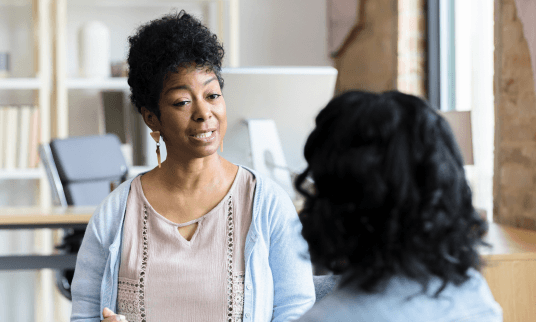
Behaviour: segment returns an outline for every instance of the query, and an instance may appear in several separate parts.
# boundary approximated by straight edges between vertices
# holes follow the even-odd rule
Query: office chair
[[[39,148],[40,157],[44,165],[51,188],[53,203],[57,206],[95,206],[101,203],[114,187],[126,180],[128,173],[128,168],[121,150],[121,143],[117,136],[113,134],[104,135],[75,137],[51,140],[50,144],[42,144]],[[62,244],[55,247],[66,253],[77,253],[83,238],[85,230],[75,229],[66,229],[63,239]],[[73,269],[57,271],[56,276],[56,283],[58,288],[63,295],[71,300],[71,294],[70,287],[74,273]]]

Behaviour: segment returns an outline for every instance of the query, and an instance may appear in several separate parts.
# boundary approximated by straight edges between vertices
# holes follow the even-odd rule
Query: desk
[[[503,318],[505,322],[516,322],[535,321],[536,315],[536,231],[522,229],[491,223],[485,240],[494,247],[490,249],[481,248],[480,252],[485,262],[482,272],[487,281],[495,299],[503,307]]]
[[[66,228],[85,228],[96,207],[62,207],[46,208],[34,207],[32,208],[4,208],[0,209],[0,229],[38,229],[47,228],[51,229]],[[74,268],[76,261],[76,254],[67,254],[35,255],[30,255],[0,256],[0,270],[41,269],[45,268],[60,269]]]

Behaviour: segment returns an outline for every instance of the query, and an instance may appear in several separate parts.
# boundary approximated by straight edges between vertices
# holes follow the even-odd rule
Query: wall
[[[495,136],[494,221],[523,228],[536,229],[536,101],[534,85],[534,77],[529,48],[515,0],[495,0],[495,74],[494,79],[496,127]],[[536,9],[528,7],[527,17],[536,15]]]
[[[383,91],[397,89],[397,59],[398,23],[397,0],[361,0],[359,8],[360,14],[355,28],[351,31],[345,43],[341,47],[335,57],[335,65],[339,73],[337,84],[337,92],[353,89],[359,89],[371,91]]]
[[[328,54],[327,31],[327,8],[325,0],[241,0],[240,5],[240,67],[269,65],[280,66],[331,66],[332,62]]]

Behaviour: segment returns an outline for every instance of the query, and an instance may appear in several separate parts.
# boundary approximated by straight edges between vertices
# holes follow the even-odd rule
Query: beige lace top
[[[242,321],[245,261],[243,253],[247,234],[251,222],[253,198],[255,187],[255,177],[248,171],[240,167],[229,192],[217,206],[205,215],[195,220],[181,224],[172,222],[156,212],[147,201],[142,191],[140,177],[133,179],[127,202],[123,234],[121,260],[118,281],[118,302],[117,314],[125,315],[129,322],[178,321]],[[178,231],[179,227],[191,225],[197,221],[198,227],[189,242]]]

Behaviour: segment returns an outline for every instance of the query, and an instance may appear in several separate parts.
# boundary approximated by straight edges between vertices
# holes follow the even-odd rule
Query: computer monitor
[[[271,119],[275,122],[288,168],[294,171],[300,171],[306,168],[303,150],[307,137],[314,128],[314,120],[319,111],[327,104],[334,95],[337,70],[332,67],[248,67],[244,68],[231,68],[223,69],[222,75],[224,79],[223,95],[226,103],[228,128],[224,141],[224,151],[221,155],[232,162],[252,167],[247,126],[243,120],[250,119]]]

